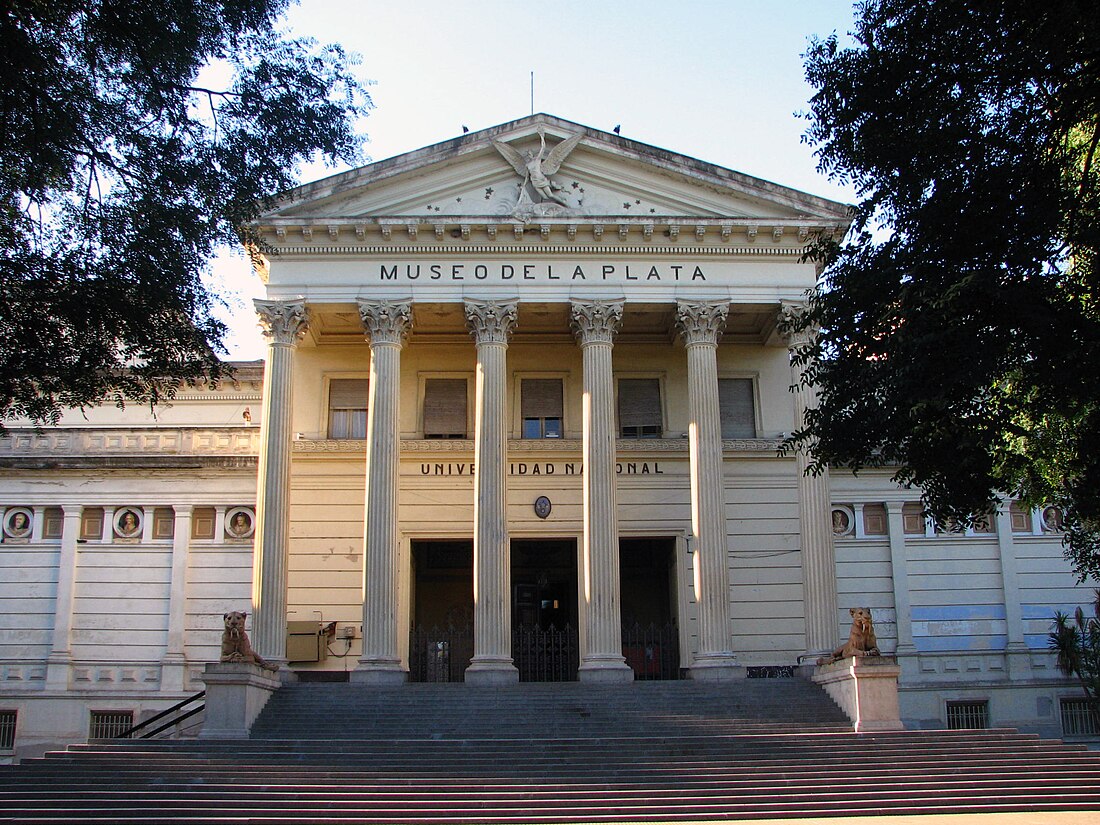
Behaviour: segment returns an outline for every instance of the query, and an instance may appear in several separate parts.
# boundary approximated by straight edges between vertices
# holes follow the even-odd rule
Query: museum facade
[[[707,679],[784,678],[846,639],[850,606],[871,607],[882,651],[900,660],[902,719],[916,727],[967,721],[1080,734],[1073,686],[1059,676],[1044,641],[1053,613],[1091,600],[1063,560],[1057,511],[1031,512],[1009,502],[966,533],[946,531],[923,517],[917,491],[896,486],[887,472],[806,474],[806,456],[780,449],[814,399],[793,370],[783,318],[798,309],[819,273],[802,255],[810,237],[845,234],[847,206],[546,115],[534,115],[299,187],[257,222],[267,296],[255,305],[269,345],[264,365],[239,365],[234,381],[188,391],[154,419],[145,410],[96,409],[40,433],[16,427],[0,442],[4,627],[0,627],[0,709],[12,722],[12,754],[89,736],[96,712],[142,715],[200,688],[196,673],[216,656],[221,613],[246,608],[256,650],[290,670],[374,685],[429,679],[493,684],[564,679],[617,684],[650,677]]]

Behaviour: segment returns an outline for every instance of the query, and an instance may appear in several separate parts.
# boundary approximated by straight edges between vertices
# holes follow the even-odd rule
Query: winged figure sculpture
[[[528,182],[539,197],[541,202],[551,201],[562,206],[569,205],[563,196],[557,193],[563,188],[547,176],[557,173],[565,159],[581,140],[582,134],[574,134],[562,141],[547,154],[545,134],[542,128],[539,128],[540,147],[538,153],[530,151],[522,154],[510,145],[495,139],[491,141],[495,148],[524,180],[521,190],[525,189]]]

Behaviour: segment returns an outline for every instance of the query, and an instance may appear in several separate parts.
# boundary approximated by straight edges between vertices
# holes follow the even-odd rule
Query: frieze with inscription
[[[519,462],[513,461],[508,463],[508,476],[581,476],[583,472],[583,464],[579,462]],[[670,474],[682,474],[687,472],[687,465],[683,462],[651,461],[625,461],[616,463],[616,471],[617,475],[636,476],[651,476]],[[423,476],[471,476],[475,474],[476,465],[472,462],[417,462],[415,474]],[[410,472],[406,467],[405,474]]]
[[[673,263],[598,264],[588,263],[389,263],[378,263],[377,278],[380,283],[399,281],[475,281],[495,283],[517,283],[526,281],[595,283],[660,282],[707,282],[705,267],[699,264]]]

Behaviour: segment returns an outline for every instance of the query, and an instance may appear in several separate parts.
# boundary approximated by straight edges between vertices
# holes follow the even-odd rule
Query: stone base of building
[[[869,656],[847,658],[817,667],[813,677],[814,682],[822,686],[837,705],[842,709],[852,722],[856,732],[902,730],[898,697],[898,678],[900,670],[894,657]]]
[[[478,659],[476,656],[464,672],[463,680],[467,684],[478,686],[501,686],[519,684],[519,672],[510,659]]]
[[[253,664],[243,663],[208,663],[202,676],[206,689],[206,701],[205,720],[199,738],[236,739],[247,738],[252,724],[271,696],[282,684],[278,674]]]

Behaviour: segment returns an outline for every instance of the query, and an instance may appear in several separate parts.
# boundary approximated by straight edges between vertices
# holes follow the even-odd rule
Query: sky
[[[357,73],[369,82],[374,108],[362,124],[367,160],[380,160],[459,136],[463,126],[475,131],[529,115],[533,109],[609,132],[618,124],[626,137],[834,200],[853,202],[854,193],[825,179],[817,170],[812,148],[801,141],[808,122],[800,117],[813,91],[804,80],[801,56],[811,36],[845,35],[853,20],[852,0],[545,0],[541,4],[520,0],[303,0],[286,15],[292,35],[341,44],[362,58]],[[259,359],[265,352],[250,301],[262,295],[262,285],[239,252],[227,251],[214,263],[213,278],[223,286],[230,305],[229,359]],[[341,171],[318,164],[303,169],[303,183]]]

